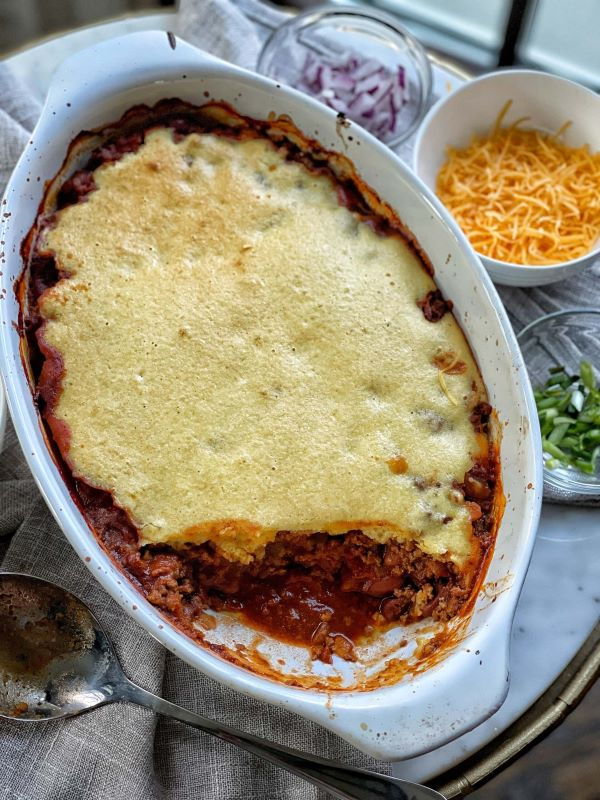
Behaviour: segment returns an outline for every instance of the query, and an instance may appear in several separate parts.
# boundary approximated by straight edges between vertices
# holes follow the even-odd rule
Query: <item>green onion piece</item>
[[[555,398],[549,397],[541,400],[537,403],[538,410],[545,409],[557,406],[559,401]]]
[[[552,420],[554,426],[565,424],[570,425],[575,423],[575,420],[573,418],[565,416],[557,415]]]
[[[582,361],[580,364],[580,373],[581,379],[585,387],[586,387],[590,390],[596,389],[596,382],[594,373],[592,365],[586,361]]]
[[[565,452],[564,452],[556,445],[547,439],[543,439],[542,443],[543,445],[543,450],[550,455],[564,463],[568,463],[568,458]]]
[[[585,461],[581,459],[574,459],[574,465],[581,471],[588,474],[594,474],[595,470],[595,464],[591,461]]]
[[[564,412],[568,407],[570,403],[570,394],[565,393],[562,399],[559,400],[557,407],[560,412]]]
[[[570,422],[566,422],[555,426],[553,430],[546,439],[556,445],[560,444],[561,441],[565,435],[570,425]]]
[[[585,410],[578,416],[578,422],[586,423],[590,423],[596,425],[600,425],[600,411],[589,411]]]
[[[571,393],[570,400],[571,405],[579,412],[581,412],[584,404],[585,398],[583,394],[580,390],[577,389]]]
[[[580,444],[579,439],[575,437],[571,436],[564,436],[561,442],[561,446],[571,450],[579,448]]]
[[[600,429],[592,429],[582,435],[582,438],[591,443],[600,444]]]

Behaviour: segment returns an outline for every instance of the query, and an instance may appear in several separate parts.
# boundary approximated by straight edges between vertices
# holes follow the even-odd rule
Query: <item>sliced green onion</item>
[[[574,419],[570,417],[557,415],[552,420],[554,426],[566,424],[570,426],[570,425],[575,423]]]
[[[585,360],[580,363],[580,376],[584,386],[591,390],[596,389],[596,382],[594,372],[591,364]]]
[[[600,410],[596,411],[593,410],[588,412],[585,408],[584,411],[579,415],[578,420],[580,422],[587,423],[591,423],[596,425],[600,425]]]
[[[544,439],[542,443],[543,443],[543,448],[545,452],[554,457],[565,463],[568,463],[568,458],[565,452],[563,451],[556,445],[547,439]]]
[[[571,436],[565,436],[561,441],[561,445],[563,448],[567,448],[571,450],[575,449],[579,447],[579,439],[575,437]]]
[[[577,389],[571,393],[570,400],[571,405],[579,412],[583,411],[582,410],[585,398],[583,394],[580,390]]]
[[[565,411],[568,407],[570,403],[570,394],[565,393],[563,397],[559,401],[557,405],[558,410],[561,412]]]
[[[555,426],[553,430],[548,437],[548,441],[556,445],[560,444],[568,429],[570,425],[570,422],[566,422]]]
[[[558,398],[547,398],[540,400],[537,404],[538,410],[541,410],[557,406],[559,401]]]
[[[560,466],[571,466],[587,474],[595,473],[600,454],[600,392],[593,367],[588,361],[581,361],[579,368],[579,375],[569,375],[562,366],[551,367],[548,379],[544,385],[536,387],[534,394],[541,428],[543,447],[546,457],[545,466],[549,469],[554,469]]]

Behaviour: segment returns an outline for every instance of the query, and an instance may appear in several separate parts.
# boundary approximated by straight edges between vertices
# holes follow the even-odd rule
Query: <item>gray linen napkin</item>
[[[115,704],[75,719],[38,726],[0,721],[0,799],[5,800],[181,800],[314,800],[325,796],[308,785],[225,744],[133,706]],[[149,690],[160,693],[172,701],[263,736],[353,764],[387,770],[386,766],[365,758],[336,737],[290,713],[241,696],[207,678],[168,653],[119,609],[78,559],[53,520],[35,486],[9,424],[0,462],[0,568],[33,574],[58,582],[85,599],[110,633],[127,674]],[[285,15],[252,0],[182,0],[178,25],[179,34],[214,53],[251,68],[263,39]],[[600,263],[583,276],[551,287],[527,291],[513,289],[500,292],[517,329],[542,313],[564,307],[597,303]],[[3,187],[40,110],[0,64],[0,191]]]

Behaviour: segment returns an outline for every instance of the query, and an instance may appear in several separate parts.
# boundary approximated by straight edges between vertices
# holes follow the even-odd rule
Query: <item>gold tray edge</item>
[[[456,767],[442,774],[428,784],[441,793],[449,800],[462,797],[487,782],[546,736],[564,720],[579,703],[600,675],[600,625],[599,621],[579,650],[560,675],[531,707],[501,734],[475,754]]]

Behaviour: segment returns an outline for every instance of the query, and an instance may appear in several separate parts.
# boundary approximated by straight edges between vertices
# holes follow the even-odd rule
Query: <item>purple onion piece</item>
[[[401,65],[392,71],[373,58],[363,58],[356,53],[347,52],[333,53],[322,59],[308,52],[296,87],[301,90],[313,95],[335,111],[344,114],[384,140],[396,131],[399,112],[408,99],[408,89],[405,70]]]

